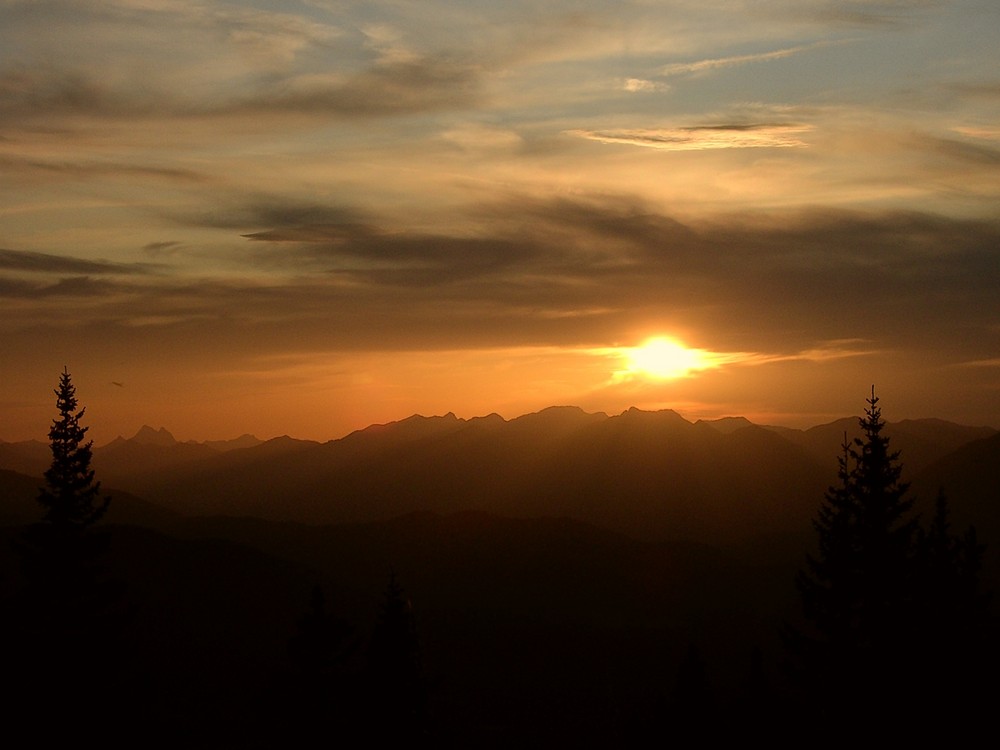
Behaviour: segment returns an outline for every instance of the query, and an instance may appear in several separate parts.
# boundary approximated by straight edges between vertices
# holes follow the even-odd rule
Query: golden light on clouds
[[[608,130],[588,130],[578,129],[566,131],[570,135],[609,144],[621,144],[666,150],[683,151],[722,149],[803,147],[809,145],[798,136],[813,129],[810,125],[792,123],[788,124],[729,124],[674,128]]]
[[[823,3],[727,4],[593,2],[565,13],[559,4],[477,5],[474,13],[453,0],[374,4],[261,0],[219,3],[136,0],[68,3],[0,1],[0,383],[0,440],[44,439],[53,377],[68,365],[88,403],[98,441],[149,423],[196,440],[248,433],[327,439],[414,413],[516,416],[560,403],[614,414],[630,407],[689,409],[693,416],[783,415],[798,424],[853,408],[873,382],[901,389],[885,396],[912,415],[1000,425],[998,350],[1000,96],[994,62],[1000,3],[850,3],[850,12],[830,14]]]

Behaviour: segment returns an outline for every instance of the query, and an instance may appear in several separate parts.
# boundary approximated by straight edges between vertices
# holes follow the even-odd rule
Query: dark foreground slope
[[[287,645],[307,607],[311,586],[321,584],[332,612],[351,625],[341,679],[364,693],[366,651],[390,568],[405,587],[416,618],[426,698],[426,730],[436,746],[540,746],[556,739],[578,745],[624,741],[661,721],[685,722],[676,709],[676,685],[685,656],[696,649],[719,710],[736,711],[743,705],[756,654],[767,654],[768,670],[776,661],[776,631],[791,591],[790,570],[751,565],[703,545],[641,542],[565,519],[510,520],[479,514],[444,516],[417,514],[382,523],[315,528],[247,519],[189,519],[167,534],[137,527],[107,526],[113,544],[106,563],[110,575],[124,583],[129,613],[121,644],[128,652],[130,683],[142,706],[128,705],[153,735],[143,740],[148,745],[280,746],[285,716],[276,694],[288,669]],[[378,733],[363,711],[326,731],[330,742],[349,735],[356,741]],[[17,587],[16,561],[9,543],[18,530],[7,526],[0,541],[4,588]],[[114,721],[114,707],[100,721]],[[767,674],[777,687],[780,674]]]

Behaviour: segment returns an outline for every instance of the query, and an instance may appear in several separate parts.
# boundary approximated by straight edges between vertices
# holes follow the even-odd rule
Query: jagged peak
[[[135,435],[130,440],[142,444],[168,446],[176,444],[177,442],[173,435],[162,426],[158,430],[144,424]]]

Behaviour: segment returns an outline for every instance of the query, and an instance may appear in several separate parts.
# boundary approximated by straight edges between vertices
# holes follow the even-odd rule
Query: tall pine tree
[[[52,462],[50,468],[45,472],[46,486],[40,490],[38,500],[45,509],[44,521],[57,526],[85,528],[99,520],[104,514],[111,499],[100,497],[100,482],[95,482],[95,472],[90,468],[93,441],[83,442],[89,428],[80,425],[86,409],[77,410],[78,402],[69,372],[65,368],[60,377],[59,389],[54,390],[59,417],[53,421],[49,434]]]
[[[845,439],[838,469],[838,483],[827,491],[814,523],[819,545],[797,578],[806,625],[789,635],[807,703],[804,718],[820,725],[834,739],[847,739],[881,733],[882,739],[924,736],[931,731],[951,731],[958,715],[969,725],[979,689],[964,679],[976,661],[986,659],[987,599],[978,589],[978,571],[983,550],[971,528],[962,538],[951,534],[946,500],[941,493],[927,532],[920,526],[906,483],[902,482],[898,451],[891,451],[874,388],[860,423],[863,435],[850,443]],[[920,715],[920,723],[900,721],[903,715]]]
[[[80,737],[115,693],[124,661],[119,637],[123,599],[119,585],[107,578],[104,568],[109,541],[108,535],[91,528],[104,514],[111,500],[102,496],[91,467],[92,441],[84,441],[88,429],[80,424],[85,409],[80,409],[70,374],[65,368],[55,391],[58,414],[49,431],[52,460],[37,498],[44,512],[41,520],[27,527],[16,544],[21,560],[23,586],[16,605],[17,618],[11,624],[18,646],[9,666],[20,685],[11,716],[29,727],[41,744]]]
[[[796,579],[809,627],[798,633],[795,640],[801,661],[802,675],[818,713],[829,718],[836,716],[844,728],[856,721],[872,724],[904,705],[912,663],[914,599],[916,582],[915,543],[918,522],[912,511],[913,501],[907,495],[908,485],[902,482],[898,451],[891,451],[874,387],[860,424],[862,436],[844,444],[838,470],[838,484],[828,489],[814,524],[818,537],[818,554],[808,556],[806,569]]]

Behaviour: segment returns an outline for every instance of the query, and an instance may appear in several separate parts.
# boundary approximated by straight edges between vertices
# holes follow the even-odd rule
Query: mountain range
[[[573,407],[555,407],[514,419],[414,416],[323,443],[285,437],[198,443],[177,441],[165,428],[148,428],[94,449],[93,468],[113,502],[103,523],[114,539],[109,565],[124,584],[135,612],[130,631],[137,663],[151,678],[144,689],[162,725],[182,726],[178,744],[209,725],[224,733],[245,726],[244,746],[254,746],[260,702],[313,585],[321,584],[335,612],[357,628],[356,659],[374,622],[388,571],[398,573],[417,612],[432,713],[460,747],[493,736],[496,746],[507,746],[526,735],[571,738],[582,747],[597,736],[616,743],[648,722],[661,722],[692,644],[699,648],[719,707],[752,705],[747,690],[788,702],[796,692],[782,692],[780,627],[798,613],[794,576],[816,538],[811,522],[827,487],[834,482],[842,444],[859,434],[857,419],[847,418],[802,431],[753,424],[740,417],[690,423],[671,410],[592,414]],[[885,430],[924,513],[941,487],[949,498],[956,530],[973,522],[987,547],[984,576],[987,589],[1000,583],[1000,432],[929,419],[889,423]],[[0,443],[0,537],[14,540],[21,525],[38,519],[37,491],[52,456],[46,443]],[[0,591],[17,583],[15,545],[0,544]],[[684,709],[675,707],[672,721],[684,721]]]
[[[246,435],[231,441],[179,442],[165,429],[145,426],[129,439],[120,437],[94,450],[93,466],[105,486],[184,515],[226,515],[308,523],[370,522],[413,512],[482,511],[510,517],[568,517],[646,539],[690,539],[722,545],[806,531],[825,489],[834,481],[843,443],[859,435],[858,419],[846,418],[805,430],[755,425],[741,417],[690,423],[671,409],[652,412],[633,409],[611,416],[564,405],[508,420],[495,414],[471,419],[417,416],[364,429],[325,443],[281,437],[265,441]],[[966,519],[970,504],[992,518],[996,509],[980,507],[996,496],[999,436],[993,428],[963,426],[933,418],[889,423],[885,430],[903,465],[904,476],[925,494],[936,495],[939,486],[952,497],[958,518]],[[36,441],[0,444],[0,468],[39,477],[51,460],[47,445]]]

